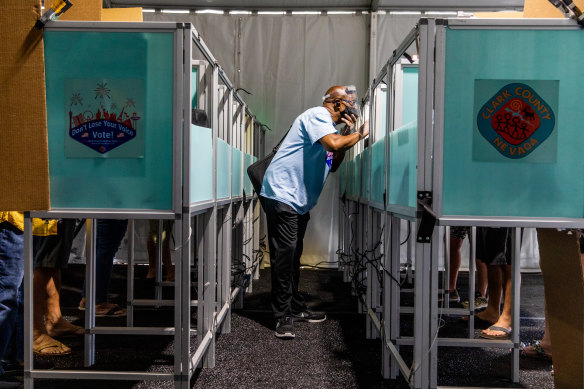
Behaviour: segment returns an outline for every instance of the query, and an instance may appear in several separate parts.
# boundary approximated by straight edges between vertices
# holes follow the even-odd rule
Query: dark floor
[[[191,382],[193,388],[408,388],[401,376],[395,381],[383,380],[381,374],[381,341],[365,339],[365,316],[357,313],[357,300],[351,294],[349,286],[342,281],[342,273],[335,270],[302,270],[300,289],[305,293],[310,307],[327,313],[328,319],[325,323],[300,323],[296,325],[296,339],[289,341],[278,340],[273,334],[274,325],[269,308],[270,273],[267,269],[261,271],[261,278],[253,282],[253,292],[246,295],[243,310],[233,312],[231,333],[218,335],[216,346],[216,368],[197,371]],[[521,358],[520,387],[509,382],[510,354],[507,349],[439,348],[439,386],[456,386],[553,388],[553,378],[550,374],[550,362]],[[96,370],[153,371],[172,372],[173,348],[172,337],[154,336],[123,336],[101,335],[97,337]],[[521,290],[521,340],[526,342],[541,338],[543,334],[543,286],[540,274],[523,274]],[[172,381],[133,382],[121,381],[35,380],[35,388],[172,388]],[[62,304],[68,319],[82,325],[82,318],[76,308],[79,301],[79,291],[83,278],[83,268],[76,264],[64,277]],[[83,338],[69,338],[62,341],[73,349],[72,355],[51,358],[57,369],[81,369],[83,365]],[[136,312],[136,325],[172,326],[172,309],[143,309]],[[114,302],[122,303],[125,299],[125,267],[116,266],[111,288]],[[443,316],[444,324],[440,336],[464,336],[464,325],[457,318]],[[136,294],[138,298],[152,295],[153,285],[142,279],[146,269],[137,268]],[[97,318],[97,325],[125,325],[125,319]],[[403,333],[411,327],[411,316],[403,315]],[[464,291],[467,275],[461,273],[459,284]],[[408,347],[402,347],[404,355],[408,358]],[[197,345],[194,337],[192,347]]]

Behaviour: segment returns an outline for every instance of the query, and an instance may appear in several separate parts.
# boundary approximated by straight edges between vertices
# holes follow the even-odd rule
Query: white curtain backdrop
[[[236,88],[243,88],[253,94],[240,93],[256,117],[274,131],[267,133],[266,148],[270,148],[278,142],[296,117],[306,109],[321,104],[321,97],[330,85],[355,84],[361,97],[368,87],[370,75],[370,28],[371,14],[341,15],[226,15],[192,13],[186,14],[156,12],[144,14],[144,21],[166,21],[191,22],[200,33],[203,39]],[[336,178],[333,173],[329,178],[317,206],[313,209],[305,240],[303,262],[313,264],[323,261],[334,261],[337,244],[337,222],[338,191]],[[375,76],[407,34],[418,22],[420,15],[394,15],[386,14],[377,16],[377,32],[374,44]]]

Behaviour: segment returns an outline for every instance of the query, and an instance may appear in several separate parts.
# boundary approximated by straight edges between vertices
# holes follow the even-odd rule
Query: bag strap
[[[284,135],[280,141],[279,141],[277,145],[275,145],[272,151],[274,152],[272,153],[276,153],[280,146],[281,145],[288,134],[290,132],[292,125],[291,125],[289,129]]]

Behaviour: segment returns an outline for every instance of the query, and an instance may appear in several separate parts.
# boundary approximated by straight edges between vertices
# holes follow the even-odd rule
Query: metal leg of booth
[[[126,301],[127,305],[127,312],[126,323],[127,327],[134,327],[134,281],[135,273],[134,269],[135,263],[135,254],[134,256],[135,242],[134,236],[135,228],[135,224],[133,218],[128,221],[127,235],[128,237],[128,244],[127,275],[127,296]]]
[[[95,305],[96,283],[96,248],[97,226],[96,219],[87,220],[86,227],[87,231],[86,256],[86,274],[85,279],[86,283],[85,294],[85,326],[86,332],[84,336],[84,366],[87,367],[94,365],[95,361],[95,335],[91,332],[95,325]]]
[[[389,325],[390,329],[389,338],[389,345],[395,345],[395,352],[391,359],[390,372],[390,378],[396,379],[400,367],[405,377],[409,376],[409,370],[399,355],[399,345],[397,345],[397,341],[400,336],[401,308],[401,304],[400,299],[401,295],[400,282],[400,254],[401,246],[400,242],[401,230],[401,219],[389,214],[388,219],[390,219],[390,243],[388,249],[390,252],[390,269],[389,306]],[[387,316],[384,320],[388,320]]]
[[[223,322],[221,329],[223,333],[231,333],[231,269],[232,247],[232,220],[230,216],[232,213],[232,204],[230,203],[223,211],[222,216],[220,220],[223,220],[220,233],[221,241],[219,248],[222,253],[220,259],[222,263],[223,270],[221,274],[222,280],[221,291],[222,289],[222,298],[219,300],[224,304],[229,304],[229,310]]]
[[[215,338],[214,333],[216,309],[216,278],[217,226],[217,212],[216,207],[212,207],[205,215],[206,222],[205,231],[205,254],[203,258],[205,265],[204,283],[199,285],[204,287],[203,296],[204,314],[203,318],[198,318],[198,320],[203,320],[203,331],[206,337],[210,336],[209,345],[203,358],[203,367],[210,368],[215,367]]]
[[[392,288],[394,287],[394,283],[391,278],[392,260],[391,240],[392,232],[391,218],[390,214],[384,211],[382,215],[385,225],[385,230],[383,247],[382,268],[382,282],[381,321],[382,327],[381,331],[382,359],[382,367],[381,372],[384,379],[396,379],[397,373],[394,365],[395,357],[393,357],[387,345],[391,342],[391,306]]]
[[[513,249],[512,264],[512,272],[511,276],[513,281],[512,288],[512,334],[513,348],[511,352],[511,380],[515,383],[519,383],[519,346],[520,312],[520,286],[521,280],[520,267],[521,241],[522,237],[521,228],[513,228],[512,245]]]
[[[373,233],[372,210],[368,205],[362,204],[361,209],[363,214],[361,228],[357,230],[359,231],[362,243],[362,259],[364,267],[366,270],[363,279],[366,285],[365,302],[363,309],[366,320],[366,339],[374,339],[375,328],[368,310],[374,308],[373,301],[373,296],[375,292],[375,282],[374,280],[376,276],[373,264],[371,249],[373,244]]]
[[[430,319],[429,314],[431,303],[430,298],[431,290],[431,282],[430,278],[432,259],[432,254],[431,245],[427,243],[416,243],[415,263],[414,304],[414,336],[413,363],[410,374],[409,379],[410,384],[416,389],[425,389],[430,387],[430,356],[429,354],[431,341],[430,336]]]
[[[253,243],[251,247],[252,255],[252,259],[256,256],[260,249],[259,245],[260,231],[260,225],[261,207],[258,199],[256,197],[252,202],[253,207],[251,216],[252,232]],[[253,279],[256,280],[260,278],[260,263],[256,263],[254,272]]]
[[[190,237],[191,231],[191,216],[187,213],[183,213],[180,220],[177,220],[175,231],[175,240],[179,249],[175,261],[174,307],[174,324],[175,328],[174,337],[174,387],[177,389],[185,389],[189,387],[191,374],[190,345],[190,288],[191,278],[190,274],[191,241]],[[192,236],[197,237],[197,226],[193,224],[192,231]]]
[[[155,246],[156,250],[155,261],[156,274],[155,279],[155,300],[158,301],[162,300],[162,263],[163,247],[162,240],[163,228],[163,224],[162,220],[157,220],[157,243]],[[156,308],[160,308],[160,305],[155,305]]]
[[[24,377],[24,385],[25,389],[33,389],[34,382],[30,372],[33,368],[33,362],[34,358],[33,353],[33,280],[34,265],[33,250],[32,225],[32,220],[27,212],[24,221],[24,247],[23,251],[24,269],[24,278],[23,282],[24,290],[24,368],[25,372]]]

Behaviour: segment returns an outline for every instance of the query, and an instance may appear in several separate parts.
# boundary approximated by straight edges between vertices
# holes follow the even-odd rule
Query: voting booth
[[[26,284],[27,291],[25,343],[26,384],[31,386],[35,378],[150,380],[171,380],[177,388],[190,388],[190,378],[197,367],[213,367],[215,363],[215,334],[229,331],[232,301],[241,301],[246,288],[251,289],[252,276],[259,264],[243,257],[253,258],[258,246],[258,220],[252,216],[258,200],[244,177],[244,168],[263,154],[263,129],[241,99],[198,33],[189,23],[52,22],[44,28],[45,44],[50,195],[51,210],[26,213],[25,231]],[[174,337],[174,367],[172,372],[162,371],[36,370],[32,368],[32,217],[88,219],[88,250],[86,271],[87,297],[84,367],[96,365],[95,352],[96,334],[139,335],[166,335]],[[104,327],[95,325],[95,248],[97,219],[130,219],[128,239],[128,316],[124,327]],[[157,253],[158,271],[156,295],[152,300],[134,299],[134,246],[133,221],[137,219],[158,220],[159,243],[162,233],[162,220],[174,221],[176,281],[163,283],[161,279],[160,246]],[[174,307],[174,327],[138,327],[134,325],[134,309],[139,306]],[[162,300],[162,286],[174,287],[174,299]],[[244,269],[236,280],[231,272],[234,266]]]
[[[340,252],[353,257],[353,264],[364,261],[368,267],[361,280],[345,265],[345,280],[360,285],[364,291],[362,311],[367,314],[367,335],[382,338],[383,350],[382,372],[386,378],[395,378],[400,372],[414,388],[437,388],[437,347],[497,347],[510,350],[510,380],[519,382],[519,252],[522,227],[557,228],[581,228],[584,220],[584,184],[576,178],[584,163],[580,157],[584,141],[575,113],[582,82],[576,75],[582,61],[579,47],[583,45],[581,28],[572,20],[532,19],[421,19],[399,47],[369,88],[370,121],[372,126],[369,142],[349,157],[339,186],[343,209],[339,213],[349,224],[339,235]],[[466,338],[443,338],[438,336],[441,315],[474,316],[474,301],[467,310],[438,303],[439,281],[439,256],[444,247],[439,231],[452,226],[513,227],[513,331],[509,340],[475,340],[474,321],[470,319]],[[413,286],[408,290],[402,277],[404,269],[411,275],[412,270],[399,259],[406,252],[412,258]],[[400,317],[405,314],[414,315],[412,331],[400,329]],[[414,306],[402,306],[400,297],[412,290]],[[474,290],[474,280],[471,275],[468,290]],[[474,269],[474,255],[469,263],[472,276]]]

